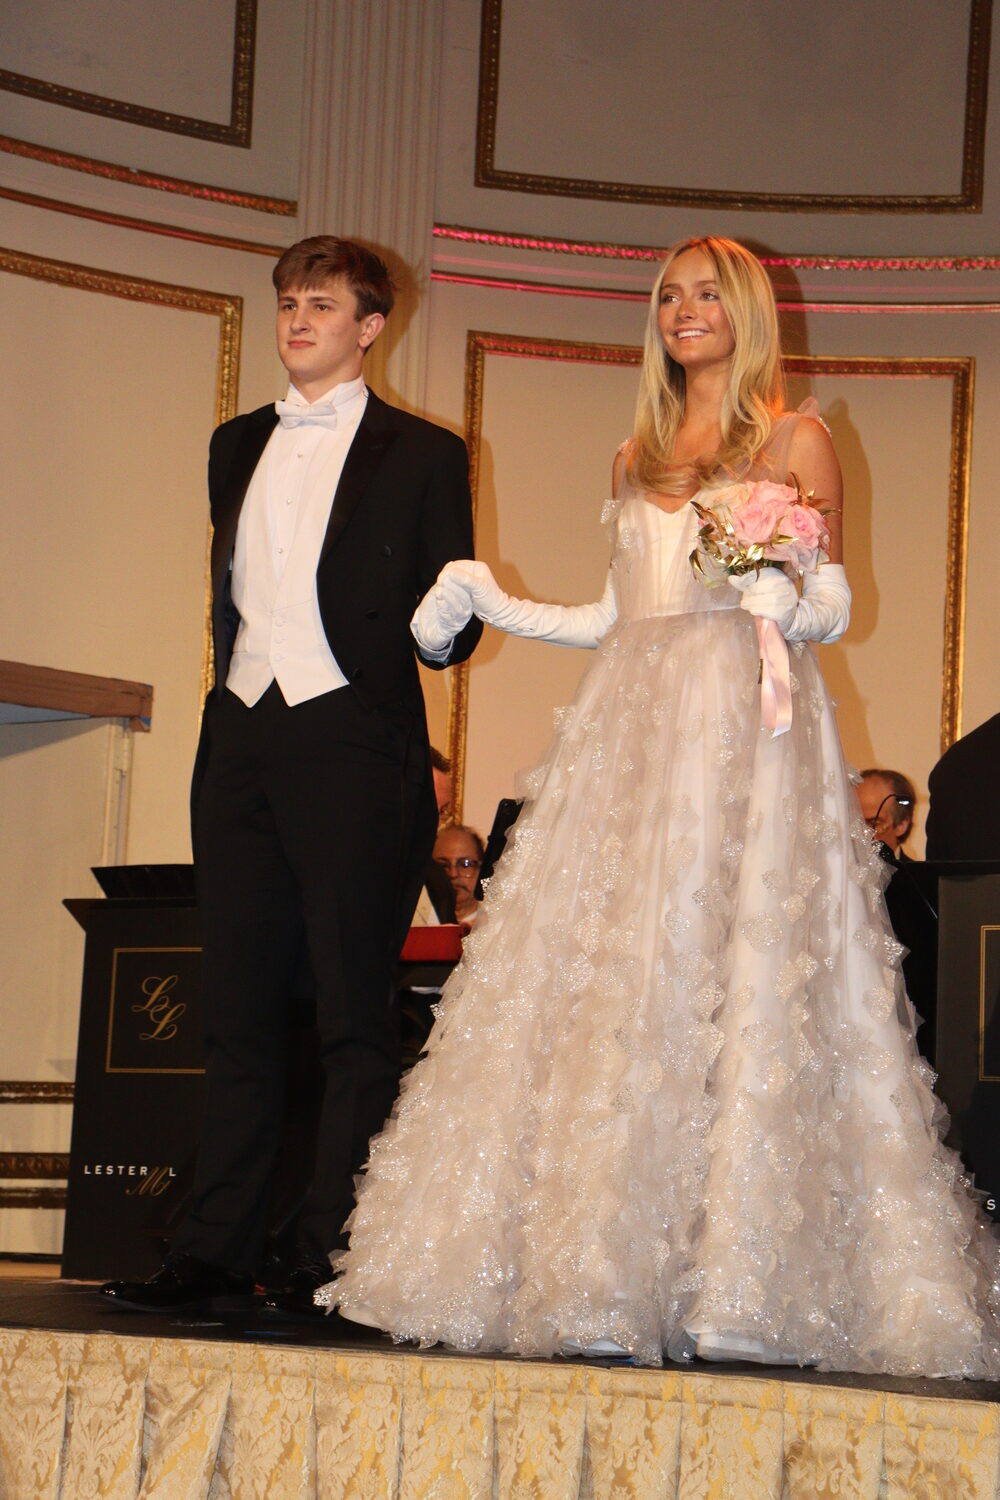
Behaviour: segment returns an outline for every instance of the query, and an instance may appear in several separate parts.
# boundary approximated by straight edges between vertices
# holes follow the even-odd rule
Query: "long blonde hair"
[[[628,462],[630,478],[639,488],[675,495],[714,478],[740,476],[764,448],[774,420],[783,408],[784,394],[776,308],[772,286],[760,262],[744,246],[723,237],[689,238],[672,247],[660,269],[650,297],[633,442]],[[721,303],[730,323],[735,341],[728,386],[721,412],[722,446],[710,459],[681,464],[670,459],[685,410],[685,371],[666,353],[658,324],[662,286],[676,259],[691,248],[703,251],[712,262]]]

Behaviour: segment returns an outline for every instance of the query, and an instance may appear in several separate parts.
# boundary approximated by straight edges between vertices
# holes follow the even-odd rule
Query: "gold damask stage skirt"
[[[1000,1406],[989,1401],[908,1396],[877,1389],[802,1380],[424,1355],[411,1351],[362,1352],[0,1329],[0,1497],[10,1500],[337,1500],[653,1500],[925,1500],[995,1500],[1000,1492]]]

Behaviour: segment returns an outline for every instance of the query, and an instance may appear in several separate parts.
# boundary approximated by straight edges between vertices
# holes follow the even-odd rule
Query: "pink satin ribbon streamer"
[[[788,731],[792,722],[792,707],[789,657],[787,644],[777,624],[772,620],[755,617],[761,661],[761,713],[763,726],[771,730],[773,739]]]

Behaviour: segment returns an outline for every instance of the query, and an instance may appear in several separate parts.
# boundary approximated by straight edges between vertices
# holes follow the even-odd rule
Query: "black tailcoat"
[[[174,1240],[174,1248],[235,1270],[257,1270],[262,1256],[269,1178],[279,1138],[287,1001],[300,984],[303,944],[313,972],[326,1085],[313,1189],[303,1217],[301,1243],[309,1257],[332,1250],[351,1204],[352,1180],[393,1100],[399,1049],[388,999],[392,968],[433,843],[436,816],[422,695],[409,620],[446,561],[474,555],[466,447],[453,433],[392,407],[370,393],[337,487],[317,569],[317,593],[323,629],[348,686],[290,708],[275,685],[250,709],[224,689],[239,619],[231,595],[231,568],[239,516],[249,484],[278,418],[270,405],[217,428],[210,446],[212,621],[217,680],[205,710],[193,785],[195,863],[205,932],[207,1108],[192,1212]],[[459,635],[444,666],[467,658],[482,628],[475,619]]]

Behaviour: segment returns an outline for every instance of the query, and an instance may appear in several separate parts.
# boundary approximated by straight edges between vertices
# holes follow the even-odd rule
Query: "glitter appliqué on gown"
[[[913,1040],[914,1022],[881,897],[884,873],[857,807],[813,649],[792,645],[793,727],[776,740],[760,724],[756,627],[732,588],[705,589],[688,565],[698,520],[690,504],[667,513],[628,487],[607,507],[618,615],[557,726],[457,969],[446,986],[425,1057],[410,1071],[387,1129],[374,1141],[332,1298],[403,1339],[471,1351],[553,1355],[565,1339],[614,1341],[647,1366],[693,1355],[802,1362],[825,1369],[979,1377],[1000,1374],[997,1240],[939,1132],[943,1114]],[[776,423],[767,460],[751,476],[783,478],[794,415]]]

